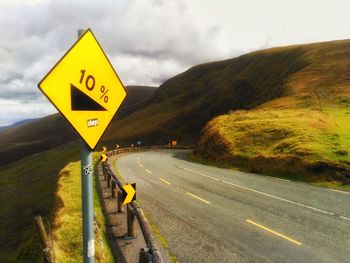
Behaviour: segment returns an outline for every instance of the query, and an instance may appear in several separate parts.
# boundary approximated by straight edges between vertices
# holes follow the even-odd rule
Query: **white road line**
[[[159,178],[160,180],[165,183],[169,185],[171,185],[171,183],[164,179],[160,177]]]
[[[139,165],[140,167],[144,167],[143,166],[140,162]]]
[[[274,177],[270,176],[264,176],[266,177],[280,181],[289,182],[290,182],[290,180],[279,178]]]
[[[236,184],[230,182],[224,181],[218,179],[192,170],[187,168],[181,167],[179,167],[179,168],[189,172],[191,172],[211,179],[217,181],[243,189],[249,191],[273,198],[282,201],[292,204],[309,209],[315,211],[325,214],[336,216],[336,214],[332,212],[327,211],[317,208],[307,205],[293,201],[283,198],[266,193],[256,190],[246,187]],[[350,218],[349,218],[345,216],[337,215],[341,218],[346,220],[350,220]]]
[[[145,170],[146,172],[150,174],[152,174],[152,172],[150,170],[146,169]]]
[[[334,189],[328,189],[331,191],[338,192],[343,194],[347,194],[350,195],[350,192],[343,191]]]
[[[186,168],[182,168],[183,170],[193,173],[203,176],[216,181],[221,181],[218,179],[207,175],[191,170]]]
[[[186,193],[191,196],[192,196],[192,197],[197,199],[207,204],[210,204],[210,202],[195,195],[188,192]]]
[[[342,218],[342,219],[350,221],[350,218],[349,217],[341,216],[339,217]]]
[[[221,181],[221,182],[249,191],[260,194],[266,196],[282,201],[296,205],[316,211],[322,213],[330,215],[335,215],[334,213],[330,212],[320,209],[307,205],[293,201],[283,198],[279,197],[269,194],[256,190],[242,186],[229,182],[225,181]]]

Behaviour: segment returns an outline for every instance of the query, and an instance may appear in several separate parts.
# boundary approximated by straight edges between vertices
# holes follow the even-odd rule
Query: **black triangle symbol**
[[[76,87],[72,84],[70,84],[71,86],[71,110],[74,111],[106,111],[106,109],[99,104]]]

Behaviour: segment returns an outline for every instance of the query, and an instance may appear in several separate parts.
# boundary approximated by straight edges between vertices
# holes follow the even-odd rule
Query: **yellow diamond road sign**
[[[89,28],[74,45],[67,52],[38,85],[40,89],[58,110],[70,123],[88,145],[93,150],[126,96],[126,92],[123,85],[104,52]]]

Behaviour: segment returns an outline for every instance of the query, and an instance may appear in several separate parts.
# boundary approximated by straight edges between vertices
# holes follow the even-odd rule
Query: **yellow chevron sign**
[[[101,162],[104,162],[108,160],[108,158],[106,154],[102,153],[101,156]]]
[[[134,184],[127,184],[123,186],[122,192],[122,196],[123,204],[127,204],[135,200],[136,200],[136,183],[132,183]]]

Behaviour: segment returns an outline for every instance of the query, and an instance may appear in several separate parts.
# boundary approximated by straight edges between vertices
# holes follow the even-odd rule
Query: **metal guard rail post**
[[[140,206],[134,201],[131,203],[131,207],[134,214],[137,218],[143,234],[144,238],[149,249],[149,252],[153,263],[162,263],[164,262],[161,255],[160,251],[155,241],[155,239],[152,233],[151,227],[144,214]],[[115,174],[111,171],[110,166],[107,162],[102,164],[103,170],[103,172],[106,173],[106,177],[110,177],[115,183],[119,188],[121,190],[123,186],[122,182],[117,178]]]

